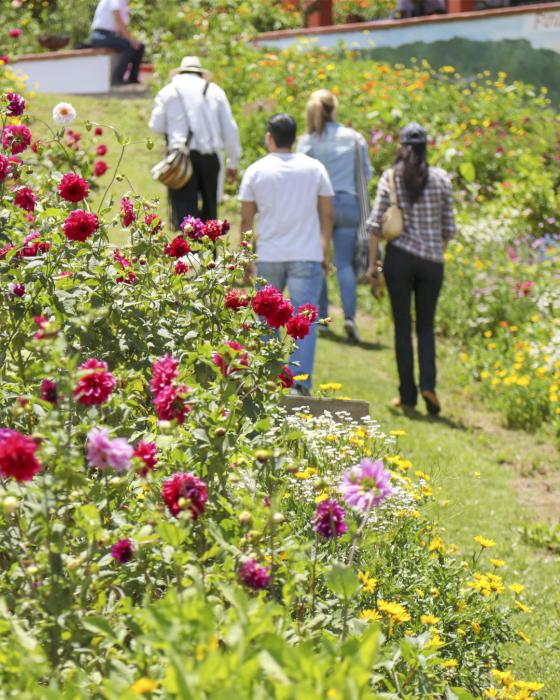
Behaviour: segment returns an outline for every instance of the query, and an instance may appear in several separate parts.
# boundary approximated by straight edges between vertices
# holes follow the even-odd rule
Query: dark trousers
[[[183,188],[176,190],[169,189],[169,197],[171,208],[171,218],[174,229],[178,230],[183,219],[187,216],[197,217],[204,221],[217,218],[217,193],[220,162],[217,154],[204,154],[192,149],[191,156],[193,176]]]
[[[435,390],[436,382],[436,368],[434,322],[438,297],[442,286],[444,274],[443,263],[428,261],[388,243],[384,265],[384,272],[392,309],[395,331],[395,347],[400,386],[400,398],[403,404],[414,406],[417,400],[418,391],[414,376],[414,360],[412,334],[411,300],[414,294],[416,322],[416,330],[421,391]]]
[[[134,48],[129,40],[113,32],[102,30],[93,30],[88,42],[91,47],[96,48],[113,48],[120,52],[119,60],[113,72],[112,79],[113,83],[120,83],[124,82],[124,77],[129,64],[131,65],[128,82],[138,82],[139,76],[139,71],[145,48],[143,44],[140,44],[139,48]]]

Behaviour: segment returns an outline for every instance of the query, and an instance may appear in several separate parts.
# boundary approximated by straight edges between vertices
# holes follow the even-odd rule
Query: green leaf
[[[459,169],[461,175],[466,182],[471,183],[476,180],[476,171],[474,166],[470,161],[466,161],[460,164]]]
[[[351,598],[354,593],[360,588],[360,582],[353,568],[344,564],[339,562],[335,562],[326,576],[327,585],[331,591],[340,597],[347,599]]]
[[[82,623],[83,627],[93,633],[98,634],[110,639],[115,642],[119,643],[119,640],[109,622],[104,618],[100,616],[90,616],[83,619]]]
[[[276,683],[280,683],[284,685],[291,685],[291,681],[286,675],[281,667],[268,651],[264,650],[259,653],[258,657],[261,667],[268,677],[272,679]]]

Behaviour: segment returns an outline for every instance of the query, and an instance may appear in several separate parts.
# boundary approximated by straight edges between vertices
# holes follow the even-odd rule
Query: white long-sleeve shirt
[[[238,168],[241,152],[238,129],[228,100],[223,90],[214,83],[209,83],[205,96],[203,92],[207,82],[201,77],[194,74],[179,74],[158,93],[148,126],[156,133],[166,134],[171,148],[183,143],[190,129],[192,135],[189,148],[206,154],[213,153],[221,154],[225,150],[228,157],[228,167]]]

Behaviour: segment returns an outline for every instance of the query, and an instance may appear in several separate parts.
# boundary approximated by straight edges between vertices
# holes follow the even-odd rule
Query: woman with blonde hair
[[[361,219],[361,210],[359,198],[360,184],[359,179],[366,183],[372,175],[366,140],[357,132],[336,122],[338,101],[335,95],[328,90],[322,89],[312,93],[307,105],[307,133],[299,141],[297,150],[320,161],[326,167],[335,193],[333,205],[334,223],[333,233],[334,257],[345,320],[344,328],[350,342],[361,342],[356,323],[356,277],[353,265],[357,242],[357,234]],[[327,285],[324,281],[319,310],[321,317],[328,317],[328,302]]]

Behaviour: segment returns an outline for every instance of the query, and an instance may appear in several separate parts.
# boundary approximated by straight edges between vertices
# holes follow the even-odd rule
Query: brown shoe
[[[427,410],[430,415],[438,415],[441,411],[441,405],[437,396],[434,391],[426,390],[421,392],[421,394],[425,402]]]
[[[406,404],[402,402],[400,398],[396,398],[391,401],[391,405],[395,408],[402,410],[404,414],[416,412],[415,406]]]

